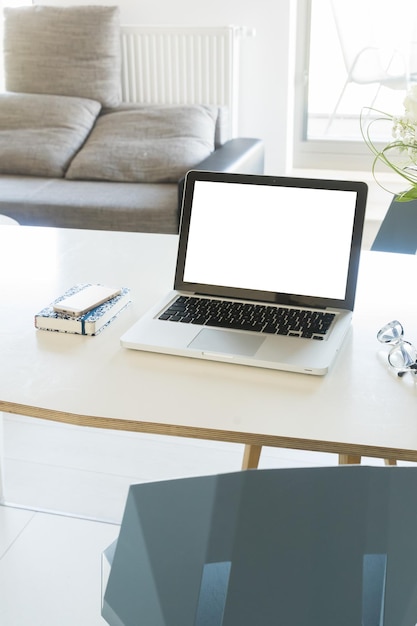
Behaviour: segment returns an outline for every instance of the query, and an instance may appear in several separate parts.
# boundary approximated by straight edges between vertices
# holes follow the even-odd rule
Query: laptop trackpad
[[[203,329],[200,332],[189,345],[190,348],[197,349],[207,352],[232,354],[243,356],[253,356],[257,351],[263,342],[264,338],[239,332],[230,332],[217,329]]]

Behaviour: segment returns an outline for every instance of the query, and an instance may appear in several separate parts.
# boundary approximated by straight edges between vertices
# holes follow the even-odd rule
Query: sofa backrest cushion
[[[92,128],[101,108],[100,103],[94,100],[61,96],[30,94],[0,93],[0,173],[52,177],[63,177],[72,158],[84,142]]]
[[[159,182],[177,182],[186,172],[208,156],[214,149],[215,131],[218,107],[198,105],[124,105],[117,110],[100,115],[91,134],[85,144],[72,162],[66,175],[69,179],[81,179],[152,183]]]
[[[88,98],[99,101],[103,106],[117,106],[121,101],[121,62],[119,8],[110,6],[77,6],[65,7],[43,6],[4,8],[4,58],[6,87],[7,91],[74,96]]]

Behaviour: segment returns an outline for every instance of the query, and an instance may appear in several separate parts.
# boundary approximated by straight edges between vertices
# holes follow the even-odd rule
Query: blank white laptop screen
[[[245,184],[196,180],[194,190],[183,278],[186,282],[340,300],[345,299],[357,195],[356,191]]]

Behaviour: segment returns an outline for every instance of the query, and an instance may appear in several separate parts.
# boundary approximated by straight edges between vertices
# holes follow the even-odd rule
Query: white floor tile
[[[0,505],[0,559],[4,556],[7,551],[19,537],[32,519],[35,513],[31,511],[8,508]]]
[[[8,626],[102,626],[106,623],[101,617],[101,552],[118,536],[119,528],[111,525],[71,518],[37,513],[0,561],[0,624]],[[7,509],[7,513],[13,516],[15,512],[11,509]]]
[[[135,483],[240,470],[244,446],[219,442],[201,441],[133,433],[123,433],[63,425],[17,416],[4,416],[4,489],[6,502],[49,511],[57,511],[96,519],[120,522],[129,485]]]

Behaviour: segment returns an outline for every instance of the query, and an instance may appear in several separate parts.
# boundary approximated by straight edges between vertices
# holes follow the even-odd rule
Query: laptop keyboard
[[[175,322],[195,324],[221,328],[242,330],[323,340],[336,314],[326,312],[307,310],[205,298],[194,296],[179,296],[159,317],[159,319]]]

